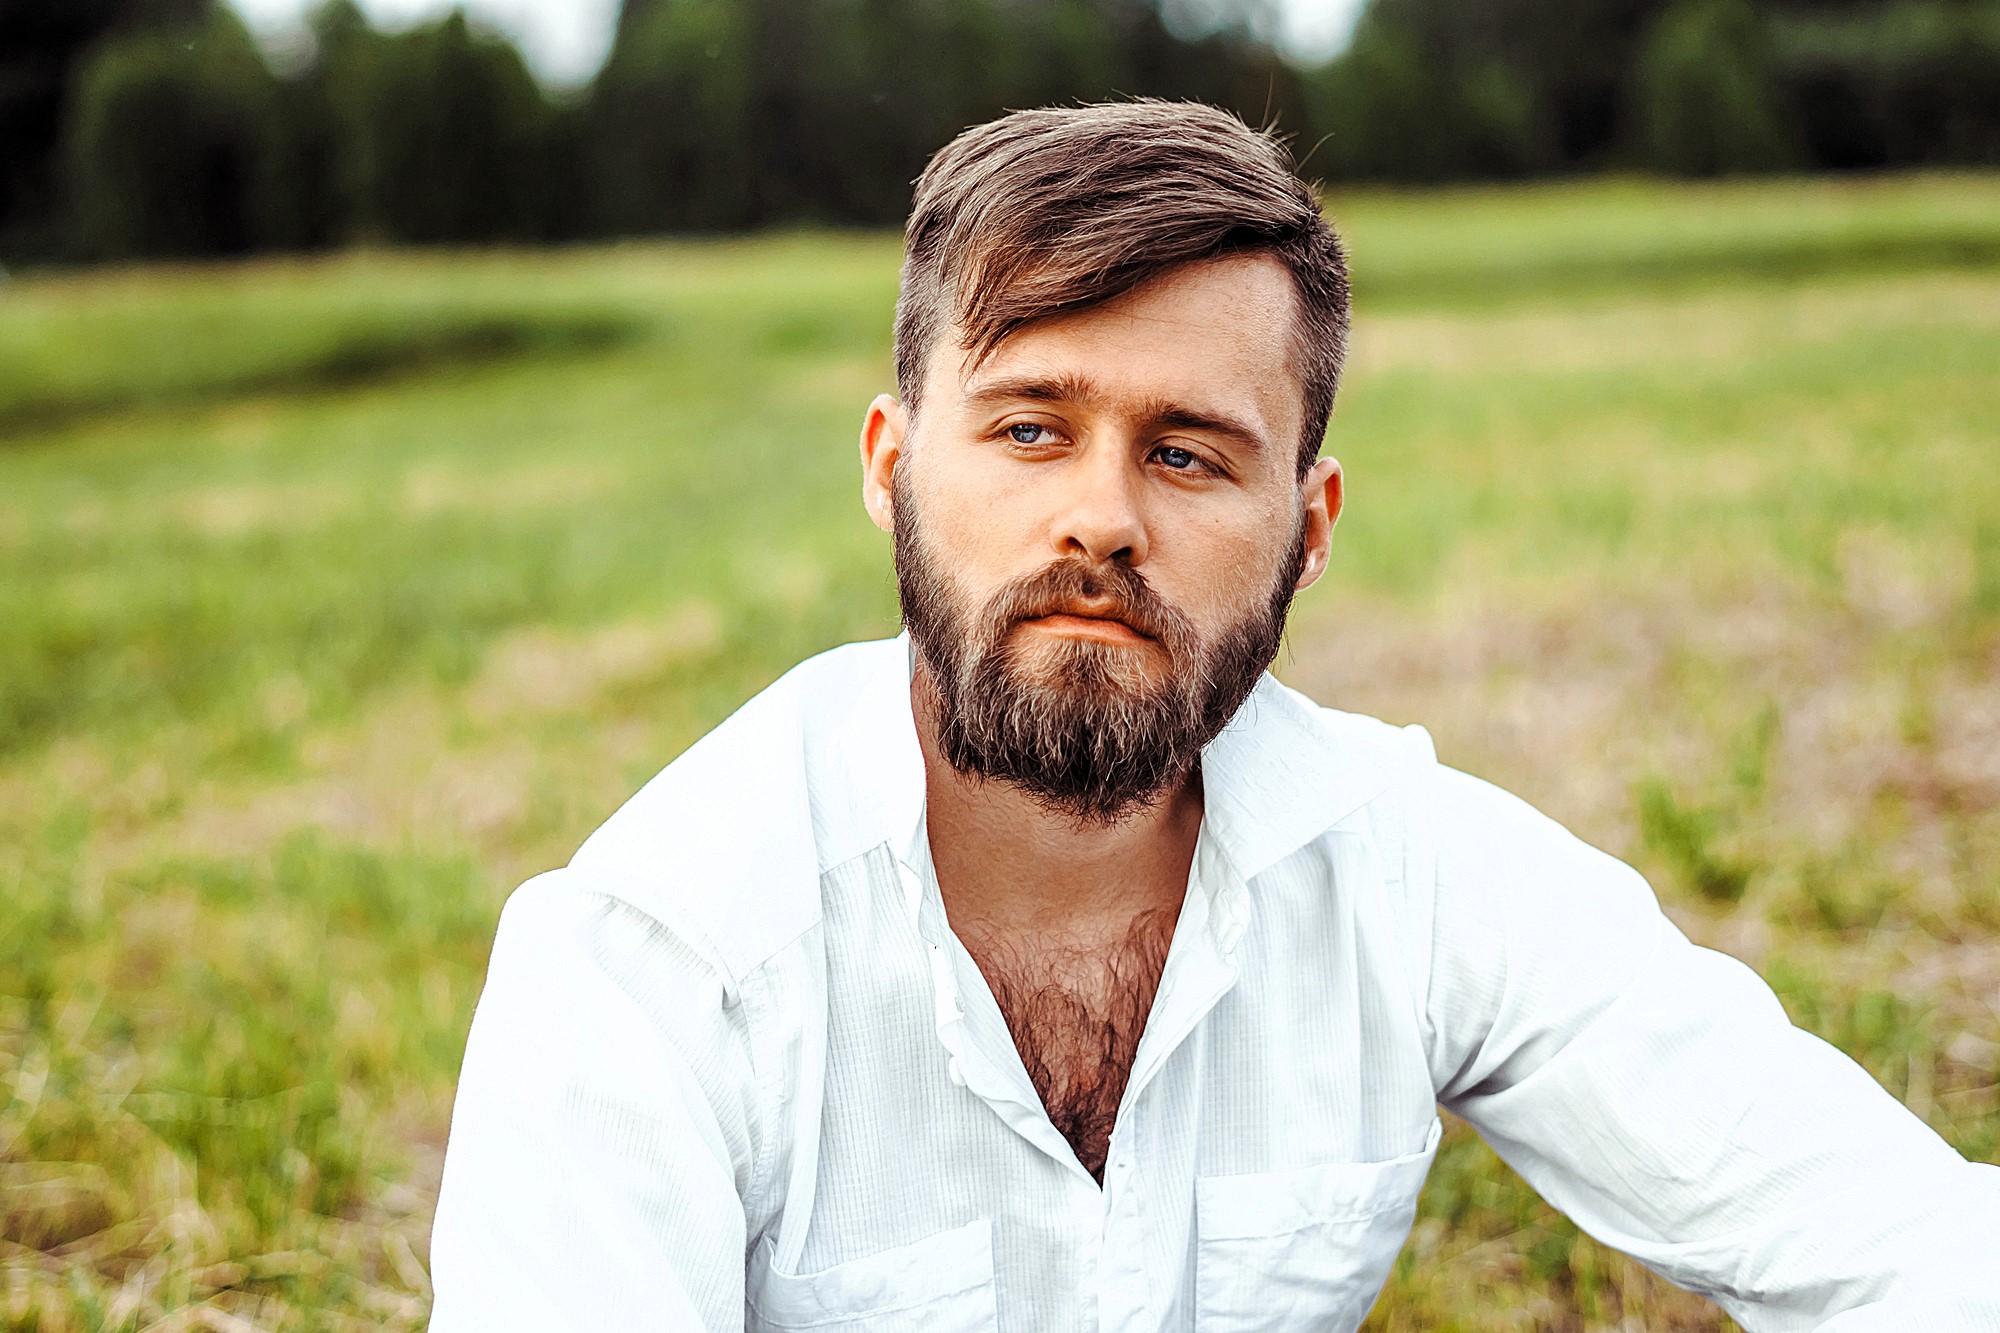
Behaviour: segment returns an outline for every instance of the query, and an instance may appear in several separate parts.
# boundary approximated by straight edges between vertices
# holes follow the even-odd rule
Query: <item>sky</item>
[[[397,28],[424,22],[461,3],[473,17],[515,38],[538,76],[549,84],[578,85],[592,77],[608,50],[620,0],[359,0],[360,6],[380,27]],[[1281,39],[1289,51],[1310,60],[1333,54],[1343,43],[1364,0],[1279,0],[1285,17]],[[300,30],[302,15],[315,6],[316,0],[229,0],[261,36],[280,44]]]

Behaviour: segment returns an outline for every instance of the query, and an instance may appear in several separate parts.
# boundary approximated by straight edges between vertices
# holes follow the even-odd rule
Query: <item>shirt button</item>
[[[947,1071],[949,1080],[956,1086],[963,1087],[967,1086],[960,1059],[956,1056],[952,1056],[948,1063]]]

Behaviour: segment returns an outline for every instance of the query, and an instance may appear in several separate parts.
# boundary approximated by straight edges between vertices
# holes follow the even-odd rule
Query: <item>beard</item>
[[[970,777],[999,780],[1027,794],[1045,809],[1083,824],[1107,825],[1164,797],[1190,776],[1204,748],[1232,718],[1278,652],[1288,610],[1305,561],[1304,524],[1299,522],[1279,576],[1242,617],[1208,640],[1130,565],[1066,557],[1004,586],[977,608],[955,587],[939,554],[927,541],[908,487],[900,474],[895,480],[895,562],[903,619],[931,683],[942,753],[955,770]],[[1114,617],[1150,640],[1130,645],[1017,632],[1027,620],[1074,611],[1087,603],[1091,614]]]

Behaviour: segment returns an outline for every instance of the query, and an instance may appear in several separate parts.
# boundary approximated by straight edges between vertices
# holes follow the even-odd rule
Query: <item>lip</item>
[[[1080,612],[1060,612],[1029,619],[1021,623],[1044,631],[1073,637],[1127,644],[1149,642],[1150,638],[1123,621],[1112,617],[1098,616]]]

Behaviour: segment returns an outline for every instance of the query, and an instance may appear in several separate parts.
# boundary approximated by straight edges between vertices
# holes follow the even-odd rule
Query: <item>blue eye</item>
[[[1015,442],[1026,445],[1040,442],[1040,436],[1045,433],[1045,428],[1037,424],[1024,422],[1014,424],[1008,428],[1008,434]]]
[[[1158,450],[1156,456],[1167,466],[1175,470],[1185,470],[1198,462],[1197,458],[1189,449],[1167,446]]]

